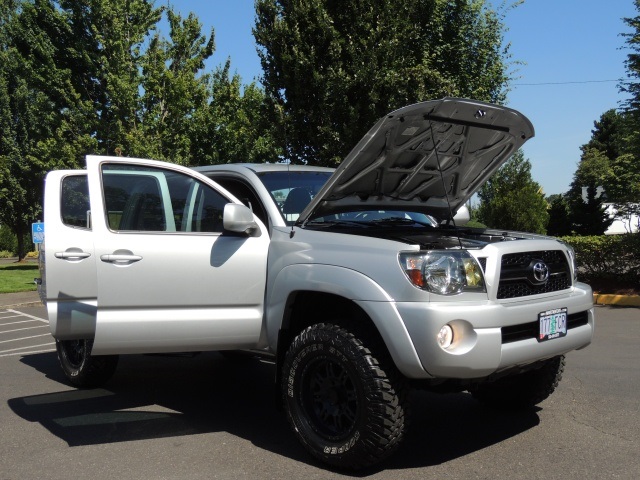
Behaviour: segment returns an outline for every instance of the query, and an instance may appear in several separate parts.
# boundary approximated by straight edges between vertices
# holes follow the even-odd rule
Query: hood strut
[[[447,220],[447,224],[450,220],[453,225],[456,232],[456,237],[458,241],[460,249],[463,249],[462,241],[456,227],[454,216],[449,198],[448,190],[445,182],[444,175],[442,169],[438,152],[440,144],[440,140],[436,141],[436,137],[434,133],[432,123],[430,118],[429,121],[429,129],[431,133],[432,140],[434,144],[434,148],[433,152],[436,160],[438,171],[440,175],[443,191],[446,201],[448,209],[449,217]]]

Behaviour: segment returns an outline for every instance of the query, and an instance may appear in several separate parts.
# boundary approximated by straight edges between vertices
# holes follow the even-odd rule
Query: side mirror
[[[225,205],[223,215],[223,226],[226,231],[257,237],[261,235],[261,231],[258,225],[254,220],[254,216],[251,210],[246,206],[238,204],[229,203]]]
[[[466,205],[462,205],[456,213],[454,217],[454,221],[456,225],[461,226],[466,225],[470,220],[470,213],[468,208]]]

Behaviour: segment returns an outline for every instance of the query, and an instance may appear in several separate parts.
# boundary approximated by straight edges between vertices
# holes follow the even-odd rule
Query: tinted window
[[[111,171],[103,173],[103,184],[105,203],[109,228],[113,230],[130,231],[167,231],[167,218],[160,188],[159,177],[155,177],[148,174],[134,174],[129,171]]]
[[[299,215],[323,186],[332,174],[332,172],[296,171],[288,172],[284,171],[282,172],[270,172],[260,173],[259,177],[279,207],[283,217],[287,224],[291,225],[298,219]]]
[[[253,212],[265,225],[269,225],[269,221],[268,216],[264,207],[258,196],[251,187],[239,180],[228,178],[220,178],[212,177],[215,181],[234,195],[244,204],[250,208]]]
[[[74,227],[90,228],[90,206],[87,176],[85,175],[66,176],[62,181],[61,202],[61,215],[63,224]]]
[[[144,167],[138,167],[107,164],[103,166],[103,184],[107,221],[110,229],[120,231],[179,232],[223,232],[223,210],[228,200],[216,191],[187,175],[169,170]]]

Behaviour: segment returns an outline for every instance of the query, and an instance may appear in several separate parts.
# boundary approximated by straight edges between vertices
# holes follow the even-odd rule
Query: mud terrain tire
[[[309,452],[322,461],[337,467],[355,469],[372,465],[388,457],[399,447],[406,430],[406,418],[407,388],[405,379],[400,375],[381,342],[369,339],[362,333],[355,334],[340,326],[331,324],[316,324],[302,331],[293,341],[288,350],[283,366],[282,396],[288,419],[297,437]]]

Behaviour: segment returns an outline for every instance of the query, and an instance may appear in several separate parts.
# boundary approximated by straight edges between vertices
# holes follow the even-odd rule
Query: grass
[[[36,290],[36,286],[34,282],[34,278],[39,276],[38,265],[34,263],[10,263],[12,264],[0,265],[0,293],[8,293],[30,291]]]

